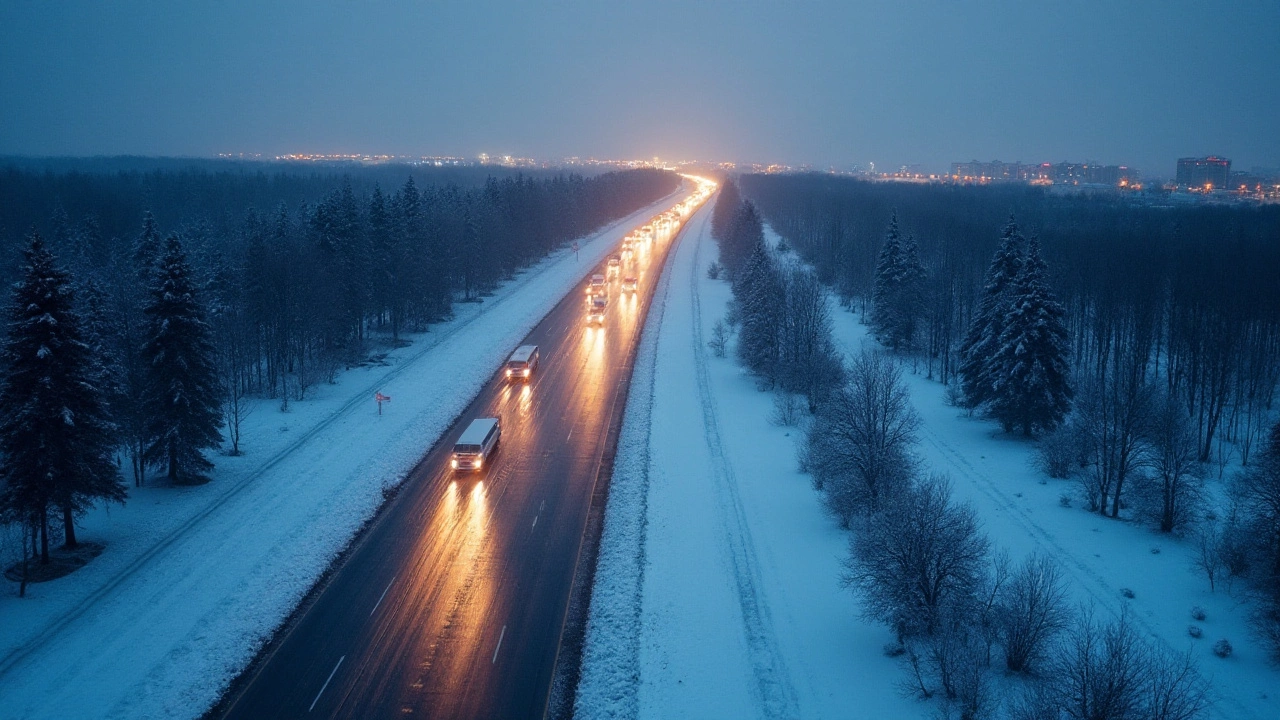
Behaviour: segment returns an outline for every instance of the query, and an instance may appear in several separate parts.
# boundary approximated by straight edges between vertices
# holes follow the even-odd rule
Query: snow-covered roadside
[[[1074,481],[1051,480],[1033,466],[1033,443],[1003,434],[995,423],[966,416],[963,410],[947,405],[943,385],[918,373],[913,374],[906,364],[903,377],[922,423],[917,451],[930,470],[950,475],[956,499],[972,502],[995,549],[1006,549],[1016,562],[1033,550],[1051,556],[1062,565],[1075,600],[1117,617],[1126,607],[1131,621],[1146,635],[1176,653],[1191,650],[1204,676],[1210,681],[1216,703],[1210,715],[1225,718],[1280,718],[1280,674],[1266,661],[1264,649],[1253,639],[1247,623],[1248,603],[1221,590],[1212,594],[1202,573],[1194,568],[1194,550],[1191,541],[1163,535],[1133,523],[1113,521],[1080,509],[1078,501],[1066,509],[1059,500],[1064,493],[1076,496]],[[834,338],[846,357],[867,347],[878,347],[857,315],[833,306]],[[1225,661],[1212,654],[1212,644],[1224,637],[1234,646],[1233,656]],[[1195,621],[1189,612],[1198,605],[1209,615],[1204,622]],[[1187,632],[1190,625],[1203,627],[1204,639],[1193,640]],[[766,238],[774,246],[780,238],[767,227]],[[1122,595],[1124,589],[1133,591],[1133,599]]]
[[[770,425],[771,396],[760,392],[732,358],[713,358],[704,343],[730,297],[726,283],[705,279],[705,268],[716,256],[708,231],[709,208],[693,220],[672,258],[663,293],[667,308],[649,317],[624,422],[602,540],[578,696],[578,718],[635,717],[901,717],[921,714],[921,706],[896,694],[897,666],[880,651],[889,633],[858,618],[856,601],[838,582],[849,539],[824,512],[807,476],[797,472],[792,430]]]
[[[674,204],[691,189],[688,183],[678,192],[583,240],[578,256],[566,249],[552,254],[479,305],[458,305],[458,316],[387,356],[385,365],[352,369],[282,415],[273,403],[260,405],[245,423],[244,457],[216,457],[215,481],[197,488],[135,489],[127,506],[103,509],[87,517],[80,538],[108,543],[106,552],[87,567],[66,578],[32,587],[24,601],[8,591],[0,600],[0,704],[6,717],[194,717],[212,704],[382,501],[384,488],[396,485],[464,408],[514,345],[636,224]],[[372,396],[377,389],[394,398],[379,417]]]

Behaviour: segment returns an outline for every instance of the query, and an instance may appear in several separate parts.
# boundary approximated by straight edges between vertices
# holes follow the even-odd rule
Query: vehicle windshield
[[[515,369],[523,369],[527,363],[523,361],[512,361],[508,362],[508,367]]]
[[[481,451],[481,446],[472,444],[460,444],[455,445],[454,454],[469,455],[479,454]]]

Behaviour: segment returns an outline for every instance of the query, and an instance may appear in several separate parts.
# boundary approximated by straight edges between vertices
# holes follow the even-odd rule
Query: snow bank
[[[673,204],[688,187],[582,241],[579,258],[569,249],[558,251],[505,285],[482,305],[459,304],[456,318],[414,338],[414,344],[389,353],[384,362],[351,370],[282,414],[273,403],[260,403],[245,423],[242,457],[217,457],[213,482],[197,488],[134,488],[128,506],[98,510],[86,518],[80,539],[107,543],[107,551],[87,567],[63,579],[30,587],[27,600],[19,600],[10,585],[0,602],[0,705],[10,717],[197,717],[213,704],[382,502],[383,491],[399,483],[467,405],[513,347],[604,257],[633,225]],[[393,397],[379,416],[372,396],[377,390]]]

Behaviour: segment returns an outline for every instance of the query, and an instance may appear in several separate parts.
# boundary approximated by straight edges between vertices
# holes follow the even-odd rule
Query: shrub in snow
[[[1206,620],[1207,614],[1203,608],[1199,606],[1194,606],[1191,610],[1191,616],[1197,621],[1202,622]]]
[[[1133,590],[1128,588],[1122,588],[1119,593],[1124,597],[1128,599],[1132,599],[1136,596]]]
[[[773,424],[785,427],[793,427],[799,423],[804,407],[800,398],[792,393],[780,390],[774,393],[773,404],[770,420]]]
[[[883,647],[883,652],[886,657],[899,657],[907,650],[902,642],[895,641],[895,642],[886,643]]]
[[[1264,599],[1260,607],[1252,614],[1251,625],[1262,641],[1270,657],[1273,662],[1280,663],[1280,600],[1274,599]]]
[[[727,351],[727,346],[729,335],[729,330],[723,320],[717,320],[711,332],[711,339],[707,345],[712,349],[715,356],[719,358],[725,358]]]
[[[1202,637],[1203,633],[1202,628],[1191,624],[1188,628],[1188,632],[1191,637],[1198,639]]]
[[[1006,667],[1012,672],[1029,672],[1037,664],[1056,635],[1068,625],[1070,615],[1066,603],[1067,591],[1060,568],[1052,559],[1042,555],[1031,554],[1017,569],[1000,590],[998,598],[998,638],[1005,653]]]
[[[1068,508],[1072,507],[1072,498],[1070,493],[1064,492],[1059,495],[1059,503],[1061,507]]]
[[[1176,718],[1188,720],[1198,717],[1209,705],[1208,686],[1200,676],[1190,653],[1180,654],[1161,650],[1142,639],[1124,614],[1117,620],[1104,624],[1096,621],[1091,610],[1085,610],[1062,641],[1054,649],[1039,683],[1030,684],[1012,704],[1010,716],[1018,720],[1041,720],[1064,717],[1110,719],[1127,718]]]
[[[910,404],[909,396],[896,363],[886,355],[863,351],[850,366],[848,383],[836,390],[820,405],[807,435],[808,461],[816,485],[823,489],[827,506],[846,528],[855,517],[877,510],[909,485],[915,466],[911,451],[920,421]]]
[[[718,280],[722,272],[722,267],[719,262],[713,261],[707,266],[707,278],[713,280]]]
[[[955,407],[966,407],[966,403],[960,382],[951,382],[945,386],[944,397],[944,401],[948,406]]]
[[[1069,479],[1078,464],[1080,436],[1075,426],[1071,423],[1067,423],[1044,435],[1038,442],[1034,457],[1037,468],[1052,478],[1061,479]]]
[[[878,511],[865,518],[855,531],[843,581],[862,595],[865,616],[887,623],[900,638],[920,634],[932,634],[940,629],[947,609],[970,606],[981,583],[988,544],[972,506],[953,503],[950,482],[938,475],[910,485]]]
[[[1221,658],[1227,658],[1232,654],[1233,648],[1229,640],[1224,638],[1216,642],[1213,647],[1214,654]]]

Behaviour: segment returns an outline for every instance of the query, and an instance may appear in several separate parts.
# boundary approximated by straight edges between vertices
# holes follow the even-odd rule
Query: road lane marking
[[[311,712],[326,688],[331,681],[337,670],[345,659],[345,654],[339,660],[331,672],[329,676],[310,706],[308,712]]]
[[[573,432],[572,428],[568,434],[567,441],[570,439],[571,439]]]
[[[539,512],[539,513],[545,509],[545,500],[544,500],[540,503]]]
[[[395,578],[394,576],[384,591],[380,596],[379,599],[370,613],[371,617],[376,611],[385,597],[391,586],[394,582]]]
[[[505,623],[500,634],[500,637],[492,657],[491,664],[495,664],[497,655],[502,643],[505,633],[506,626]]]
[[[535,517],[531,526],[531,530],[536,527],[539,515],[535,515]]]

